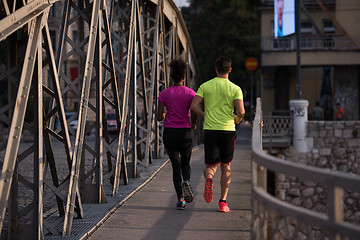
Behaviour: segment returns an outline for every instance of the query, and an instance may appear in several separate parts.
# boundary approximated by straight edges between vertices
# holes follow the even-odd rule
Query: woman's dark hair
[[[184,79],[186,72],[186,65],[185,61],[184,61],[180,59],[174,59],[176,60],[172,60],[170,64],[171,71],[170,75],[174,82],[179,82]]]
[[[228,57],[224,56],[221,56],[216,59],[216,61],[215,66],[218,73],[220,74],[224,74],[230,72],[232,60]]]

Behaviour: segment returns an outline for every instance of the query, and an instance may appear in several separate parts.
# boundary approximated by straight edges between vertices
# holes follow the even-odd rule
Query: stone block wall
[[[360,121],[308,121],[308,129],[307,136],[313,138],[314,143],[312,151],[306,154],[305,160],[308,165],[335,170],[360,175]]]
[[[313,149],[308,153],[298,154],[291,148],[284,150],[278,157],[303,164],[322,168],[326,168],[352,174],[360,175],[360,121],[309,121],[307,125],[307,137],[313,138]],[[328,191],[327,186],[316,184],[310,181],[304,180],[278,173],[275,180],[276,196],[280,199],[296,206],[300,206],[318,212],[327,213],[327,203]],[[345,190],[344,195],[344,219],[347,221],[360,224],[360,192],[352,192]]]

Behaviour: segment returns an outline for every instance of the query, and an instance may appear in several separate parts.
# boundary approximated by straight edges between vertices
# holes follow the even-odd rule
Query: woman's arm
[[[203,100],[203,98],[197,95],[193,98],[191,105],[191,113],[196,114],[196,115],[201,117],[204,118],[205,114],[201,109],[199,105]]]
[[[164,108],[164,103],[159,101],[158,100],[158,105],[157,120],[159,121],[163,121],[165,117]]]

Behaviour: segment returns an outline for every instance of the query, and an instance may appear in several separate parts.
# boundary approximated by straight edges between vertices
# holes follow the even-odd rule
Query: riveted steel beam
[[[19,9],[15,11],[11,12],[10,11],[7,4],[7,0],[2,0],[6,11],[7,16],[0,20],[0,41],[6,38],[12,33],[21,28],[26,24],[30,22],[31,20],[37,18],[41,14],[49,7],[54,3],[53,2],[41,0],[34,0],[23,6]],[[14,0],[14,4],[17,2]]]

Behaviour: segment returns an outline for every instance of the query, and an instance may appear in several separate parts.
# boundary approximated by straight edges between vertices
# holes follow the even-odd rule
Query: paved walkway
[[[251,158],[250,129],[247,127],[243,127],[238,130],[235,156],[231,165],[232,169],[232,180],[227,201],[231,211],[228,213],[219,213],[217,204],[220,194],[220,168],[216,174],[214,181],[214,201],[209,204],[204,201],[203,196],[204,180],[202,172],[204,167],[203,145],[193,152],[191,163],[192,171],[191,183],[195,196],[193,203],[187,204],[186,210],[176,210],[176,196],[172,181],[172,171],[170,163],[165,166],[149,183],[129,199],[102,225],[87,239],[93,240],[108,239],[135,240],[150,240],[148,239],[161,240],[183,239],[190,240],[195,239],[199,240],[214,239],[250,239],[251,211]]]

